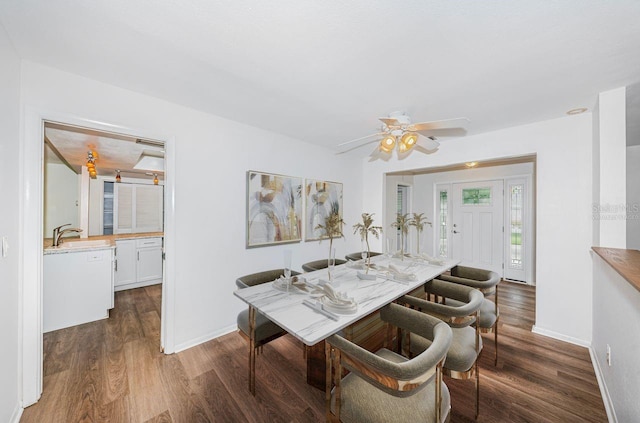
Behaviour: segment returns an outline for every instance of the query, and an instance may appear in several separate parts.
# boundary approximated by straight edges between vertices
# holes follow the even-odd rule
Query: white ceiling
[[[20,57],[328,147],[378,130],[378,118],[398,109],[408,112],[416,122],[465,116],[471,119],[470,134],[563,116],[568,109],[594,106],[598,92],[640,82],[640,0],[475,1],[393,0],[280,0],[276,2],[249,0],[222,1],[128,0],[92,1],[74,0],[1,0],[0,18]]]

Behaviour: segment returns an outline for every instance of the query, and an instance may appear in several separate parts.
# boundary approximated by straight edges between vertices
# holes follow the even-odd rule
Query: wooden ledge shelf
[[[619,274],[640,292],[640,251],[636,250],[598,247],[592,247],[593,251],[595,252],[604,260]]]

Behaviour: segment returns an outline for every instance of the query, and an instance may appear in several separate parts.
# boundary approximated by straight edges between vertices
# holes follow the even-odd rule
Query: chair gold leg
[[[479,370],[478,366],[478,362],[477,358],[475,364],[476,382],[476,404],[475,419],[477,420],[479,416],[479,403],[480,387]]]
[[[255,328],[256,312],[255,307],[249,306],[249,390],[252,395],[255,396],[255,361],[256,357],[255,338]]]
[[[494,331],[494,344],[495,356],[494,365],[497,366],[498,362],[498,320],[496,320]]]
[[[443,362],[441,361],[436,368],[436,387],[435,391],[436,399],[436,408],[435,412],[436,416],[436,423],[440,423],[442,418],[441,414],[442,406],[442,368]]]

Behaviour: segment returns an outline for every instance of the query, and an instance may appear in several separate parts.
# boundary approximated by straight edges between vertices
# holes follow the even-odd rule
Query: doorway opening
[[[162,298],[157,300],[161,310],[161,319],[156,329],[159,334],[158,349],[168,353],[173,352],[174,346],[172,286],[174,272],[171,258],[175,249],[173,242],[175,209],[174,204],[174,141],[172,137],[160,136],[156,133],[60,114],[43,112],[35,109],[27,109],[25,115],[25,129],[21,155],[23,172],[21,182],[23,193],[21,205],[23,212],[21,231],[24,242],[23,254],[21,258],[22,286],[22,367],[22,403],[25,407],[37,402],[42,393],[44,372],[43,365],[43,298],[43,251],[45,246],[44,237],[52,238],[52,233],[45,232],[44,187],[45,125],[53,127],[59,125],[89,132],[92,137],[100,131],[114,137],[128,137],[135,140],[159,142],[164,143],[166,170],[163,177],[158,173],[158,186],[162,178],[164,186],[163,214],[160,218],[164,229],[162,250],[167,252],[161,256],[162,280],[159,292]],[[89,205],[89,198],[72,203],[76,210]],[[86,227],[83,234],[88,235],[89,220],[78,222],[78,229]],[[75,180],[70,186],[81,192],[81,188]],[[86,245],[86,240],[78,240],[75,245]],[[104,153],[102,166],[107,167],[105,158],[109,155]],[[88,150],[81,146],[86,160]],[[98,181],[82,179],[85,184]]]
[[[463,164],[390,173],[385,176],[387,186],[391,183],[397,187],[397,194],[394,189],[386,191],[396,195],[387,199],[387,205],[393,201],[401,204],[401,185],[411,186],[408,199],[402,199],[409,207],[408,212],[425,214],[433,225],[425,229],[426,252],[431,255],[459,260],[462,265],[492,270],[505,279],[535,285],[535,156],[499,159],[482,162],[471,168]],[[392,222],[387,218],[386,227]]]

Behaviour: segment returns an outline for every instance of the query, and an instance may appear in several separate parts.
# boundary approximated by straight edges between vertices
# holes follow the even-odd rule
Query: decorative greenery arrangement
[[[423,217],[424,213],[413,213],[413,217],[410,219],[408,224],[415,227],[417,231],[417,254],[420,255],[420,236],[425,224],[432,225],[432,223],[425,217]]]
[[[343,238],[344,236],[342,230],[344,224],[344,220],[342,218],[339,213],[339,209],[332,204],[331,211],[324,219],[324,224],[318,224],[315,229],[320,229],[325,231],[325,235],[329,240],[329,266],[330,264],[333,238]]]
[[[362,213],[362,222],[353,225],[354,234],[359,233],[362,241],[366,243],[367,252],[366,267],[367,274],[369,269],[370,263],[370,247],[368,239],[369,232],[373,235],[378,239],[380,234],[382,231],[382,227],[378,226],[373,226],[373,214],[366,213]]]
[[[401,241],[400,245],[401,257],[402,261],[404,258],[404,241],[405,237],[408,233],[409,225],[411,220],[408,213],[406,214],[402,214],[398,213],[396,216],[396,221],[391,224],[391,226],[400,230],[401,234]]]

